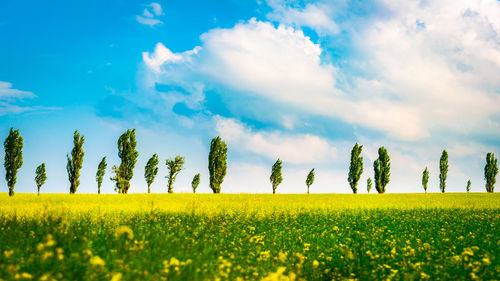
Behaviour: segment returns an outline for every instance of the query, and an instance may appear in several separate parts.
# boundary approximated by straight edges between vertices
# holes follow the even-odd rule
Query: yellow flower
[[[119,273],[114,273],[110,281],[120,281],[122,278],[122,273],[117,272]]]
[[[314,260],[312,264],[313,264],[313,268],[317,268],[319,266],[319,262],[316,260]]]
[[[106,264],[104,260],[98,256],[95,256],[90,259],[90,264],[96,266],[105,266],[105,264]]]
[[[24,272],[21,274],[21,278],[26,279],[31,279],[33,278],[31,274]]]
[[[132,229],[128,226],[123,225],[123,226],[118,227],[115,231],[115,237],[117,237],[117,238],[123,235],[126,235],[126,238],[132,240],[134,236]]]

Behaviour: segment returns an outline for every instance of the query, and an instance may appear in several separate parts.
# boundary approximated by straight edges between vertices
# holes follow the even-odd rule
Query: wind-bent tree
[[[159,169],[158,167],[159,161],[158,155],[155,153],[148,161],[145,167],[145,171],[144,176],[147,183],[148,189],[148,195],[150,192],[150,187],[151,185],[154,181]]]
[[[429,173],[427,167],[426,167],[422,174],[422,185],[425,192],[426,194],[427,190],[428,183],[429,177]]]
[[[486,160],[486,164],[484,170],[484,174],[486,182],[486,188],[487,192],[494,192],[494,185],[496,182],[496,176],[498,173],[497,160],[499,159],[495,158],[494,153],[487,153]]]
[[[192,184],[193,193],[196,193],[196,190],[200,182],[200,175],[199,173],[194,176],[191,184]]]
[[[209,157],[209,164],[208,166],[210,178],[210,187],[214,193],[220,193],[222,183],[226,174],[227,168],[227,153],[228,149],[226,143],[218,136],[212,139],[210,148]]]
[[[467,183],[466,190],[466,192],[469,192],[471,187],[471,183],[470,178]]]
[[[390,158],[387,151],[383,146],[378,149],[378,155],[379,155],[378,159],[374,161],[374,172],[375,186],[376,190],[380,193],[385,193],[385,186],[389,183],[390,179]]]
[[[276,162],[273,164],[271,173],[270,177],[270,181],[272,184],[273,194],[277,193],[276,192],[276,190],[279,184],[283,181],[282,174],[281,169],[282,171],[282,161],[278,158]]]
[[[106,168],[107,168],[106,157],[103,157],[98,166],[98,169],[96,173],[96,181],[98,185],[98,194],[102,193],[101,192],[101,187]]]
[[[4,165],[6,172],[5,176],[9,190],[9,196],[14,196],[14,188],[17,181],[17,173],[23,164],[23,151],[22,153],[23,145],[23,139],[18,130],[11,128],[8,137],[5,139],[4,144],[5,153],[4,160]]]
[[[115,189],[118,193],[127,194],[130,187],[130,181],[133,176],[133,170],[137,161],[138,155],[139,155],[136,149],[137,144],[135,134],[135,129],[129,129],[120,136],[117,143],[118,149],[118,155],[121,160],[121,163],[119,167],[113,166],[114,177],[111,178],[111,180],[115,181],[116,187]]]
[[[372,187],[372,180],[373,179],[369,178],[367,180],[367,192],[369,193],[371,191]]]
[[[309,194],[309,190],[310,186],[314,183],[315,173],[315,169],[313,168],[309,173],[307,176],[306,180],[307,190],[307,194]]]
[[[67,168],[68,177],[70,184],[70,194],[75,194],[80,183],[79,176],[80,178],[80,171],[82,167],[84,154],[83,148],[84,140],[84,136],[80,136],[80,135],[77,129],[74,133],[74,138],[73,140],[74,146],[71,152],[71,158],[67,154],[67,164],[66,168]]]
[[[166,159],[166,163],[168,171],[169,171],[167,176],[165,177],[168,178],[167,189],[168,187],[168,193],[173,193],[173,185],[175,181],[176,177],[181,170],[184,163],[184,158],[180,156],[176,156],[175,159]]]
[[[443,150],[440,160],[440,173],[439,177],[440,183],[440,189],[443,194],[445,191],[446,185],[446,181],[448,169],[448,154],[446,150]]]
[[[37,185],[38,195],[40,195],[40,189],[47,179],[46,172],[45,163],[43,163],[37,167],[35,172],[36,176],[35,177],[35,181]]]
[[[353,191],[353,193],[357,193],[357,185],[363,171],[363,157],[360,157],[362,150],[363,145],[358,145],[358,143],[356,143],[351,152],[351,159],[349,171],[348,176],[348,181]]]

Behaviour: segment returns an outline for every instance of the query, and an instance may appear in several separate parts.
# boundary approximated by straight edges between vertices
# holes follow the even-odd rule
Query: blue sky
[[[284,162],[284,181],[277,191],[283,193],[305,192],[305,176],[311,168],[316,168],[316,181],[310,192],[350,192],[347,179],[350,151],[355,142],[363,143],[364,171],[358,190],[366,193],[366,177],[373,177],[373,165],[379,145],[387,148],[392,160],[392,177],[387,192],[421,192],[421,174],[426,165],[430,171],[430,192],[438,192],[438,161],[443,148],[450,152],[449,191],[464,192],[467,179],[472,179],[472,191],[484,191],[483,169],[486,152],[500,153],[500,1],[495,1],[360,1],[280,1],[226,1],[43,1],[3,1],[0,8],[0,138],[5,139],[10,127],[19,128],[25,140],[24,165],[19,172],[16,192],[35,192],[34,173],[36,166],[43,162],[47,164],[48,180],[41,192],[69,192],[65,156],[72,149],[72,134],[76,128],[86,137],[80,193],[96,193],[95,174],[99,160],[107,155],[109,166],[119,163],[115,141],[127,128],[136,128],[139,152],[131,192],[145,192],[144,165],[154,152],[160,154],[160,172],[151,190],[166,193],[166,168],[164,160],[179,154],[186,157],[186,165],[176,181],[175,192],[189,192],[192,176],[200,171],[202,178],[199,192],[208,192],[207,156],[210,139],[220,134],[229,145],[229,166],[222,192],[270,192],[270,167],[279,156]],[[113,186],[108,169],[103,188],[104,192],[113,193]]]

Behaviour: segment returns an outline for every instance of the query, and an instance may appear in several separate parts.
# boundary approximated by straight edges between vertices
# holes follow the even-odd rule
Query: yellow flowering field
[[[9,198],[7,194],[0,194],[0,280],[451,280],[494,280],[500,277],[500,195],[485,193],[456,194],[276,194],[140,194],[114,195],[18,194]]]

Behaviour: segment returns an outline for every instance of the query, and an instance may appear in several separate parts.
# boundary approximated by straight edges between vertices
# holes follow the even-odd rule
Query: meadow
[[[6,194],[0,194],[0,280],[264,280],[494,280],[500,277],[500,195],[493,193],[479,193],[445,194],[161,194],[96,195],[76,194],[20,194],[10,197]]]

